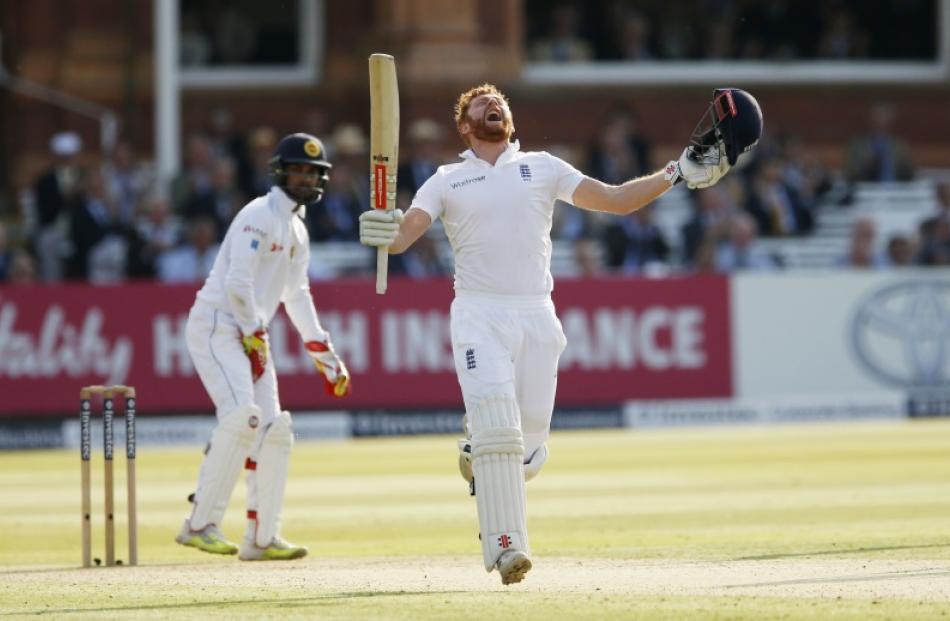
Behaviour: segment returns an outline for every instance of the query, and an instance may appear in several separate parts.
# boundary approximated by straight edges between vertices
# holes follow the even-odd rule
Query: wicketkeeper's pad
[[[248,459],[245,465],[247,470],[248,510],[248,538],[252,537],[258,547],[267,547],[273,538],[279,531],[281,510],[288,476],[289,460],[294,440],[290,412],[282,411],[276,415],[275,419],[263,432],[259,446]]]
[[[234,410],[220,417],[217,426],[212,434],[211,440],[199,473],[199,479],[189,526],[194,530],[200,530],[210,523],[220,526],[237,479],[245,460],[249,453],[261,422],[261,410],[254,404]]]

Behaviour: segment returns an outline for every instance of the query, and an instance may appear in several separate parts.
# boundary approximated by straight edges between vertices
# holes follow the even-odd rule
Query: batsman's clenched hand
[[[372,209],[362,213],[359,218],[360,226],[360,243],[368,246],[385,247],[391,246],[398,234],[400,225],[404,219],[404,213],[398,209],[391,211]]]
[[[705,153],[697,153],[691,146],[685,149],[678,160],[670,161],[665,168],[665,178],[674,184],[685,180],[689,189],[699,189],[713,186],[728,172],[730,166],[724,152],[724,147],[721,142],[707,147]]]
[[[323,376],[327,393],[336,397],[344,397],[349,394],[351,386],[350,375],[345,365],[336,353],[329,341],[325,342],[317,341],[307,341],[305,345],[307,351],[313,360],[316,367]]]
[[[265,330],[259,329],[252,334],[243,336],[242,342],[245,352],[250,360],[253,380],[256,381],[262,376],[268,360],[269,350],[267,339],[267,334]]]

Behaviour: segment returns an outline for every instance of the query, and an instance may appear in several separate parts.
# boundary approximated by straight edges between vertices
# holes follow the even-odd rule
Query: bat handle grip
[[[388,261],[388,248],[384,247],[377,247],[376,292],[376,294],[385,294],[387,289]]]

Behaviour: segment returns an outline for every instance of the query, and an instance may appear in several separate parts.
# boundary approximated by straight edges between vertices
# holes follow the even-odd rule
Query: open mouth
[[[497,111],[489,111],[486,116],[486,121],[492,122],[495,121],[499,122],[502,121],[502,115]]]

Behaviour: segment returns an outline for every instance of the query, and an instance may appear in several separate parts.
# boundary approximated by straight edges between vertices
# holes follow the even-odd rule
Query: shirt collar
[[[274,205],[278,212],[288,218],[298,214],[304,217],[305,213],[305,206],[301,206],[299,210],[295,211],[297,207],[298,203],[289,197],[282,189],[277,186],[273,186],[270,191],[270,202]]]
[[[515,140],[508,143],[505,151],[500,154],[495,164],[496,166],[509,162],[520,150],[520,140]],[[472,149],[469,149],[459,154],[462,159],[474,161],[482,161]]]

